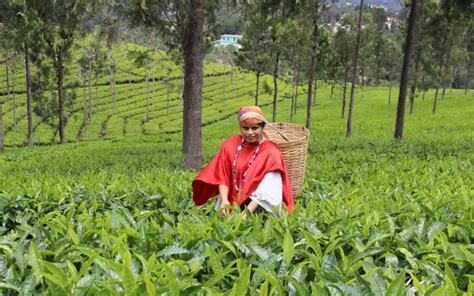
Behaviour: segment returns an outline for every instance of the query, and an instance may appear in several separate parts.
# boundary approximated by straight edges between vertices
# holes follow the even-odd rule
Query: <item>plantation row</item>
[[[133,81],[116,85],[114,97],[112,89],[109,85],[92,85],[90,98],[88,86],[72,89],[76,94],[76,99],[67,106],[67,117],[66,134],[69,141],[101,139],[135,135],[174,133],[181,131],[182,97],[182,80],[174,80],[165,81],[150,80],[148,84],[142,81],[138,82]],[[233,115],[239,106],[254,104],[255,76],[235,69],[234,73],[220,74],[216,76],[209,76],[204,80],[203,97],[203,126],[222,120]],[[24,145],[26,141],[27,120],[26,115],[26,96],[18,93],[15,98],[15,115],[17,124],[14,128],[13,99],[6,96],[0,96],[0,100],[4,100],[3,108],[6,145]],[[57,142],[56,122],[58,118],[52,117],[46,122],[34,114],[34,143],[39,144],[45,144]],[[264,106],[270,104],[274,98],[268,93],[260,93],[260,103]],[[288,96],[289,86],[281,82],[280,89],[281,93]],[[268,83],[271,77],[263,78],[261,83]],[[86,125],[84,127],[84,108],[85,106]],[[92,117],[89,115],[92,107]]]
[[[354,138],[344,141],[345,121],[340,119],[340,99],[329,99],[329,88],[321,85],[311,130],[306,178],[302,194],[297,198],[295,211],[281,219],[261,214],[242,222],[237,210],[231,217],[221,217],[215,213],[213,203],[197,208],[192,203],[190,185],[196,173],[183,170],[179,135],[167,135],[167,142],[156,136],[128,137],[27,149],[10,147],[0,158],[0,293],[6,295],[28,294],[51,295],[190,295],[216,295],[220,294],[249,295],[472,295],[474,291],[472,233],[472,205],[474,177],[472,119],[474,115],[471,98],[455,90],[440,102],[439,114],[431,115],[431,100],[417,100],[415,112],[406,116],[406,138],[399,143],[392,140],[396,105],[387,105],[387,88],[366,88],[362,100],[359,92],[354,111]],[[203,129],[203,150],[205,162],[217,151],[224,138],[239,131],[233,115]],[[287,99],[281,99],[278,116],[281,121],[288,121],[291,102]],[[222,112],[208,110],[215,105],[210,99],[204,111],[219,117],[227,112],[222,102]],[[299,124],[305,121],[304,98],[294,120]],[[215,100],[219,101],[219,81],[206,88],[215,89]],[[262,108],[268,117],[271,113],[271,104]]]
[[[112,55],[115,61],[115,79],[117,84],[123,84],[131,81],[136,82],[143,81],[147,74],[147,67],[150,80],[153,76],[157,79],[179,79],[183,77],[182,69],[178,66],[162,51],[156,51],[152,52],[141,46],[129,43],[124,45],[117,46],[112,49]],[[78,62],[85,49],[79,48],[74,51],[72,60],[65,79],[66,85],[73,85],[78,86],[82,84],[82,78],[88,78],[88,65],[82,72]],[[93,85],[109,85],[111,80],[111,71],[112,61],[110,58],[101,62],[101,68],[96,70],[94,62],[92,59],[92,70],[91,77]],[[15,77],[15,92],[20,93],[25,93],[26,89],[25,82],[25,74],[23,57],[20,55],[15,57],[14,61]],[[224,73],[224,65],[212,63],[206,63],[204,75]],[[4,62],[0,71],[0,94],[6,94],[7,80],[6,66]],[[149,58],[149,63],[145,65],[135,63],[133,54],[130,52],[148,52]],[[12,81],[13,77],[11,71],[12,65],[9,65],[9,77],[10,89],[12,86]],[[35,68],[33,64],[31,73],[35,73]],[[5,57],[0,56],[0,60],[4,60]],[[98,76],[95,75],[95,71],[98,71]]]

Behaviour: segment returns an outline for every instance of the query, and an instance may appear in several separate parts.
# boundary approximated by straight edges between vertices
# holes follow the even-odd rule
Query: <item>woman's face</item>
[[[257,144],[262,140],[263,136],[263,128],[261,125],[255,124],[257,125],[242,125],[240,128],[241,134],[244,139],[247,143],[253,144]]]

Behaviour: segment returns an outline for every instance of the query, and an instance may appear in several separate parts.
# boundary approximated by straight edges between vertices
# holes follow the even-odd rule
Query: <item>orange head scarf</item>
[[[266,122],[266,120],[261,109],[257,106],[249,106],[245,107],[241,107],[238,113],[238,118],[239,124],[240,126],[247,125],[249,126],[258,124],[262,122]]]

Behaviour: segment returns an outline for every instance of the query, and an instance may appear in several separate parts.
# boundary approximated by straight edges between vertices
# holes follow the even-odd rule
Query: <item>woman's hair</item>
[[[245,107],[241,107],[239,110],[238,115],[238,120],[240,125],[252,125],[259,124],[266,121],[266,120],[261,109],[257,106],[249,106]]]

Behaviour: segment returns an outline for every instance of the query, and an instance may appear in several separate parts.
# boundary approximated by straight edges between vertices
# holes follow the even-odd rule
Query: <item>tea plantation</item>
[[[197,172],[183,170],[181,148],[181,117],[182,103],[179,98],[179,78],[170,85],[158,81],[146,116],[146,86],[140,73],[132,72],[136,77],[129,83],[127,74],[118,82],[118,94],[115,110],[107,81],[99,85],[93,120],[85,135],[82,125],[82,94],[74,103],[67,126],[66,134],[70,142],[65,145],[49,145],[58,139],[50,125],[35,121],[35,143],[42,145],[32,148],[20,148],[26,141],[25,97],[20,90],[17,95],[18,126],[14,130],[10,100],[3,105],[7,149],[0,156],[0,295],[348,295],[472,295],[474,291],[473,199],[474,195],[474,97],[459,90],[449,91],[439,103],[436,115],[431,113],[433,90],[416,98],[414,114],[406,114],[404,140],[393,141],[396,106],[394,92],[391,106],[387,102],[388,88],[366,88],[358,92],[355,105],[353,139],[345,139],[345,120],[340,118],[341,106],[338,88],[331,99],[329,87],[320,82],[317,103],[314,108],[305,184],[302,194],[297,198],[295,211],[280,219],[265,215],[252,216],[244,222],[237,213],[225,218],[217,215],[212,204],[196,208],[192,201],[190,184]],[[216,151],[224,138],[238,132],[235,114],[239,106],[253,104],[254,74],[236,70],[232,76],[215,65],[207,64],[203,105],[203,155],[206,163]],[[281,81],[278,121],[289,121],[290,86]],[[305,123],[305,95],[300,95],[295,123]],[[260,99],[264,112],[271,118],[271,93],[264,93]]]

